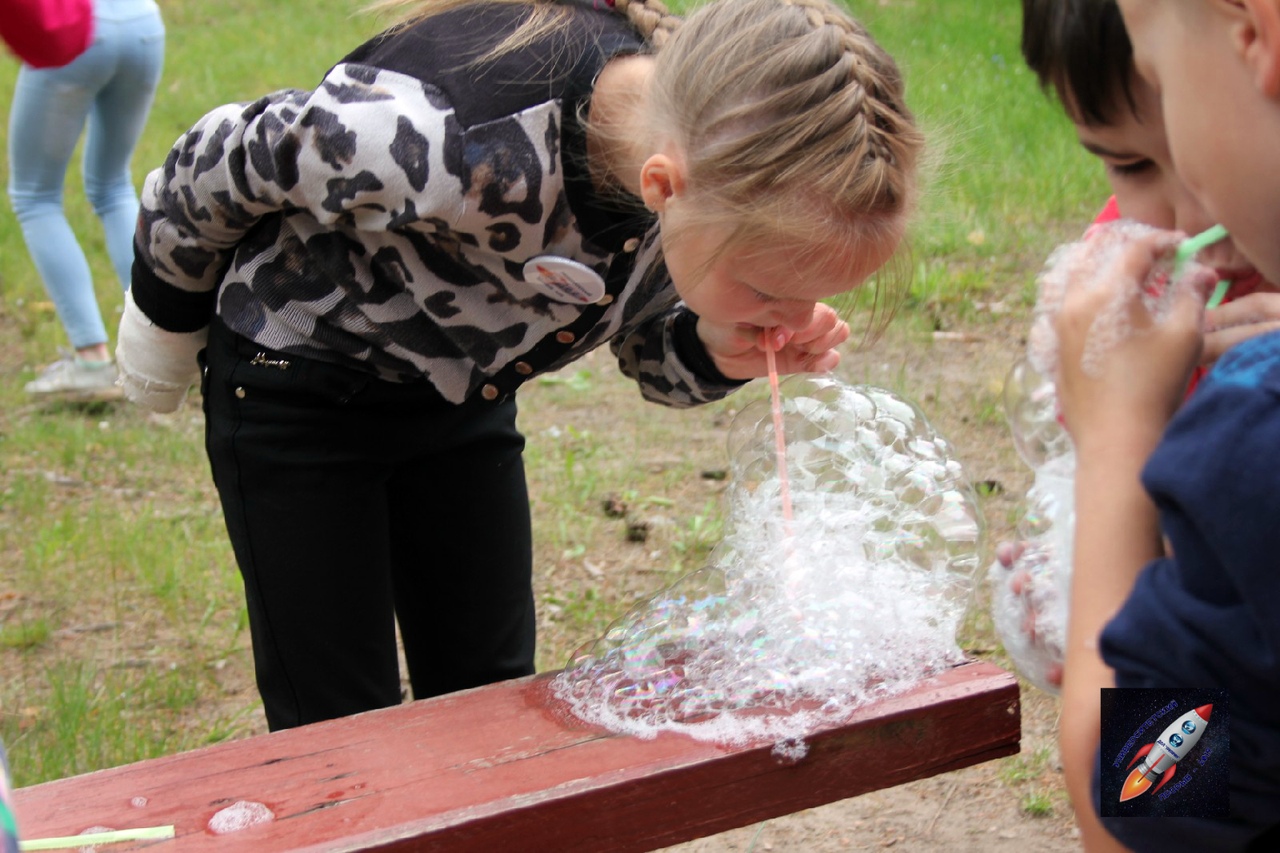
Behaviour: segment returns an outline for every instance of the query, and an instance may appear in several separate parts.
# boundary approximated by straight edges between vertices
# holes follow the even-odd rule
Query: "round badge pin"
[[[523,266],[524,280],[540,293],[556,301],[580,304],[593,304],[605,296],[605,282],[594,270],[582,263],[566,258],[548,255],[534,257]]]

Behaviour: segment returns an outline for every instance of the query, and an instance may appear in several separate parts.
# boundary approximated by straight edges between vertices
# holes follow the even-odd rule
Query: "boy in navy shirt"
[[[1187,381],[1204,347],[1204,288],[1183,290],[1168,316],[1156,323],[1138,296],[1151,268],[1170,255],[1184,234],[1169,233],[1138,240],[1123,255],[1093,271],[1091,286],[1075,287],[1056,322],[1062,355],[1056,389],[1077,451],[1075,553],[1064,696],[1083,695],[1104,686],[1223,688],[1232,699],[1230,815],[1225,819],[1104,819],[1108,832],[1134,850],[1276,850],[1280,805],[1280,620],[1272,604],[1280,590],[1280,528],[1276,516],[1280,476],[1274,448],[1280,439],[1280,333],[1261,334],[1227,351],[1188,404],[1179,411]],[[1173,165],[1196,201],[1228,229],[1237,248],[1268,280],[1280,277],[1280,0],[1120,0],[1137,70],[1158,95]],[[1063,706],[1063,762],[1076,811],[1090,814],[1099,804],[1090,789],[1097,771],[1097,704],[1092,710]],[[1114,308],[1118,298],[1134,332],[1111,348],[1099,370],[1085,370],[1081,361],[1095,319]],[[1085,836],[1086,848],[1103,850],[1105,842]]]

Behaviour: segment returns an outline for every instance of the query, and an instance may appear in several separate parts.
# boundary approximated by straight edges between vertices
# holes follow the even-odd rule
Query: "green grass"
[[[21,385],[66,342],[10,214],[0,216],[0,688],[0,738],[6,743],[19,786],[242,735],[258,727],[240,583],[203,456],[201,412],[194,400],[173,416],[152,416],[128,406],[37,408],[24,397]],[[1058,109],[1040,93],[1018,58],[1017,7],[1006,0],[924,0],[892,4],[861,0],[851,5],[905,69],[911,103],[932,140],[933,159],[912,243],[913,290],[899,327],[922,340],[945,321],[984,322],[973,303],[1004,299],[1026,304],[1033,272],[1049,246],[1081,228],[1107,194],[1099,170],[1079,148]],[[725,468],[724,424],[759,388],[719,404],[681,413],[646,405],[643,414],[603,432],[595,426],[600,410],[637,405],[634,388],[620,387],[608,353],[598,353],[563,374],[535,383],[522,394],[522,423],[530,439],[527,460],[533,495],[542,669],[561,666],[571,651],[660,587],[702,566],[721,532],[718,497],[725,484],[703,474]],[[167,54],[162,88],[134,161],[136,183],[162,161],[174,139],[208,109],[224,102],[252,99],[277,87],[311,87],[329,66],[379,27],[350,0],[274,0],[266,14],[257,0],[166,0]],[[109,328],[122,298],[74,166],[68,176],[67,211],[89,257]],[[601,500],[619,494],[650,527],[645,541],[628,540],[626,520],[602,512]],[[933,390],[913,388],[905,374],[887,378],[868,369],[866,378],[919,399]],[[0,109],[6,116],[18,65],[0,61]],[[974,418],[993,420],[994,402],[975,400]]]
[[[897,58],[907,80],[909,101],[930,137],[933,161],[913,246],[916,268],[912,295],[914,303],[951,302],[974,298],[993,289],[1005,290],[1002,281],[1011,275],[1020,277],[1031,294],[1027,263],[1043,260],[1043,246],[1055,244],[1092,217],[1108,194],[1097,162],[1082,151],[1063,112],[1040,92],[1019,51],[1020,18],[1018,6],[1005,0],[970,0],[950,3],[939,1],[907,3],[854,2],[852,6],[880,42]]]

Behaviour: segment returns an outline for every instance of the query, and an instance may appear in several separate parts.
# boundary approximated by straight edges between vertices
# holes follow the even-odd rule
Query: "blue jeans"
[[[103,224],[107,249],[123,288],[128,288],[133,253],[132,242],[139,202],[131,179],[130,158],[144,127],[162,71],[165,28],[154,0],[96,0],[94,38],[86,52],[65,67],[46,69],[21,67],[14,92],[9,125],[10,199],[30,253],[73,346],[79,349],[109,340],[97,302],[89,265],[63,210],[64,177],[81,133],[89,126],[82,164],[86,195]]]

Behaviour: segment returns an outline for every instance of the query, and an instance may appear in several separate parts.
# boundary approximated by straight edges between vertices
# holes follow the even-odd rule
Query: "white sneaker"
[[[114,362],[110,360],[100,362],[84,360],[68,352],[64,357],[46,367],[37,378],[25,384],[24,390],[32,396],[45,399],[78,402],[104,402],[122,399],[122,391],[116,384],[117,372]]]

